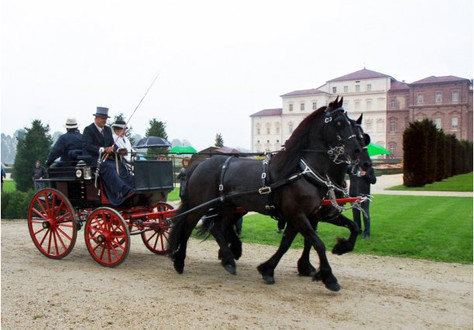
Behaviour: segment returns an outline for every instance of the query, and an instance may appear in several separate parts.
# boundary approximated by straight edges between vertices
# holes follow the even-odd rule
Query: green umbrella
[[[389,151],[382,146],[379,145],[371,142],[367,147],[369,156],[381,155],[386,154],[391,154]]]
[[[170,151],[170,153],[179,154],[193,154],[197,152],[192,146],[174,146]]]

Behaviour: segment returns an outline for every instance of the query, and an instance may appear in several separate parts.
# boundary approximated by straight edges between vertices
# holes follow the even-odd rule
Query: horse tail
[[[184,231],[184,227],[186,223],[186,216],[181,216],[174,220],[171,228],[169,238],[169,242],[168,255],[172,258],[179,248],[180,247]],[[189,208],[186,202],[182,202],[178,209],[176,214],[178,215],[184,212]]]

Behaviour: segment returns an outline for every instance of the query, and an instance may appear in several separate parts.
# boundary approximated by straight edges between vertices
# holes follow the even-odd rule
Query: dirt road
[[[211,241],[202,242],[191,239],[185,273],[178,276],[167,257],[154,255],[147,250],[138,237],[133,236],[130,253],[126,261],[117,268],[104,268],[93,261],[86,249],[81,230],[74,251],[63,260],[48,259],[38,252],[30,239],[25,220],[2,221],[1,232],[2,317],[1,324],[3,329],[31,328],[36,329],[118,329],[200,329],[205,328],[234,329],[354,329],[358,328],[371,329],[473,329],[473,300],[472,265],[437,263],[417,260],[349,254],[344,256],[328,255],[333,271],[342,288],[338,293],[329,292],[321,283],[297,275],[295,266],[300,251],[292,250],[285,256],[276,271],[276,284],[265,285],[255,268],[275,251],[274,247],[245,244],[243,256],[238,262],[238,273],[235,277],[227,273],[217,261],[217,245]]]

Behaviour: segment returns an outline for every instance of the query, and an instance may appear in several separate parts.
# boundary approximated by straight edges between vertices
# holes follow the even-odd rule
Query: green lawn
[[[389,188],[389,190],[395,190],[418,191],[473,191],[473,172],[470,173],[454,176],[441,181],[426,185],[422,187],[407,187],[403,185],[400,185]]]
[[[436,197],[414,196],[376,195],[371,205],[371,239],[359,239],[354,252],[373,255],[407,257],[449,262],[472,263],[473,259],[473,199],[469,197]],[[269,217],[257,214],[244,217],[242,240],[248,243],[258,243],[278,246],[282,235],[276,233],[277,223]],[[319,226],[319,235],[326,244],[328,251],[332,249],[338,236],[348,237],[349,230],[321,222]],[[298,235],[291,248],[301,248],[303,244],[302,236]],[[351,212],[346,212],[347,217],[353,218]]]
[[[15,181],[11,180],[5,180],[4,183],[3,191],[5,192],[9,192],[17,190],[16,189],[16,185]]]

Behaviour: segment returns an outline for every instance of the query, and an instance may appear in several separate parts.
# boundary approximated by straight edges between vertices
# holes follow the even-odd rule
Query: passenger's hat
[[[66,129],[71,129],[78,128],[77,120],[74,118],[67,118],[66,123],[64,126]]]
[[[121,120],[117,120],[116,122],[112,124],[113,129],[114,128],[118,128],[122,129],[127,128],[125,121]]]
[[[108,115],[108,110],[110,109],[103,107],[97,107],[96,115],[95,113],[94,116],[96,116],[110,118]]]

